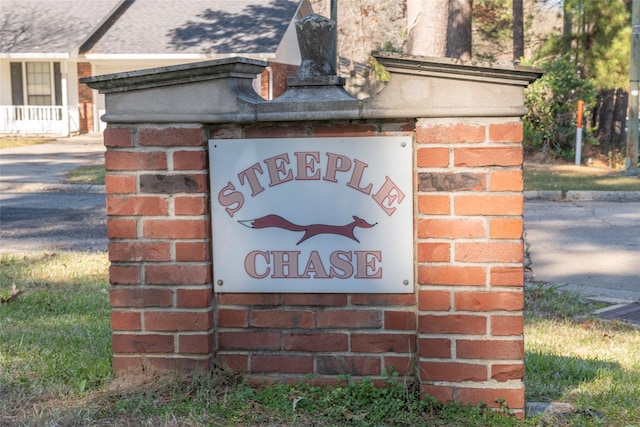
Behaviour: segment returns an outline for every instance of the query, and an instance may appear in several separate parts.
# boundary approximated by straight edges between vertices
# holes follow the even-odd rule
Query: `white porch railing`
[[[77,106],[70,106],[66,107],[58,106],[0,106],[0,133],[33,134],[56,134],[66,136],[72,133],[79,131],[79,110]]]

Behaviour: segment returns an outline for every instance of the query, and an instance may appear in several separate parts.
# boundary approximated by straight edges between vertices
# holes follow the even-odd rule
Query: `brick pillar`
[[[104,135],[105,146],[107,203],[111,293],[114,373],[119,375],[130,369],[138,371],[152,367],[186,372],[195,370],[206,371],[210,369],[213,355],[213,311],[212,302],[208,174],[203,127],[193,126],[109,126]]]
[[[93,92],[89,87],[84,84],[78,83],[78,94],[79,96],[78,105],[80,116],[80,132],[89,132],[93,131],[95,125],[94,120],[93,108],[94,108]],[[77,65],[78,78],[83,78],[91,76],[91,63],[79,62]]]
[[[420,119],[416,129],[418,181],[418,216],[417,220],[419,303],[418,343],[420,363],[421,390],[442,400],[476,404],[484,402],[493,407],[500,406],[493,399],[503,398],[511,408],[524,408],[523,271],[523,230],[522,123],[518,120],[488,118],[459,121],[448,119]]]

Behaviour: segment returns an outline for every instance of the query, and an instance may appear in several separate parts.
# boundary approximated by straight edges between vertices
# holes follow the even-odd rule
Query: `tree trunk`
[[[603,150],[609,150],[611,146],[612,138],[613,117],[614,109],[614,94],[615,90],[607,89],[602,89],[598,95],[598,130],[597,137]]]
[[[616,94],[613,115],[613,141],[612,141],[616,148],[618,147],[623,151],[626,141],[626,118],[628,103],[628,93],[622,89],[617,89]]]
[[[445,57],[447,52],[447,31],[449,11],[449,2],[445,0],[406,0],[407,12],[408,33],[407,40],[407,53],[413,55],[417,55],[439,57]]]
[[[571,51],[572,37],[573,16],[571,8],[570,2],[564,0],[563,11],[563,53],[567,53]]]
[[[447,41],[446,56],[451,58],[470,59],[471,55],[472,41],[472,0],[449,0],[449,12],[447,33]]]
[[[512,10],[513,16],[513,61],[521,61],[524,56],[524,23],[523,18],[524,14],[523,9],[523,0],[513,0]]]

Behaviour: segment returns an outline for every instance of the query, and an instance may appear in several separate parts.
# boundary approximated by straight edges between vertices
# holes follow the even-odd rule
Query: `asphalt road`
[[[566,285],[570,288],[577,289],[587,294],[613,300],[631,300],[640,301],[640,202],[614,202],[592,201],[558,202],[542,200],[526,200],[525,205],[525,236],[535,281]]]
[[[41,191],[58,188],[64,182],[67,172],[81,166],[99,165],[104,164],[104,147],[101,136],[81,136],[70,138],[62,138],[50,143],[22,146],[0,150],[0,190],[7,191],[15,190],[22,191]]]
[[[104,164],[104,147],[101,135],[84,135],[71,138],[62,138],[46,144],[29,145],[0,150],[0,252],[19,252],[39,250],[107,250],[105,199],[104,190],[94,186],[64,184],[67,172],[80,166]]]
[[[42,250],[107,250],[106,225],[105,195],[100,193],[48,192],[9,192],[3,191],[0,195],[0,252],[18,252]]]

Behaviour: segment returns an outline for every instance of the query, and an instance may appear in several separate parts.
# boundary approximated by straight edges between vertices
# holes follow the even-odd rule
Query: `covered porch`
[[[0,105],[0,133],[5,134],[19,134],[23,135],[36,134],[40,135],[44,134],[48,134],[64,136],[80,132],[80,110],[78,106],[43,106],[21,105]]]

